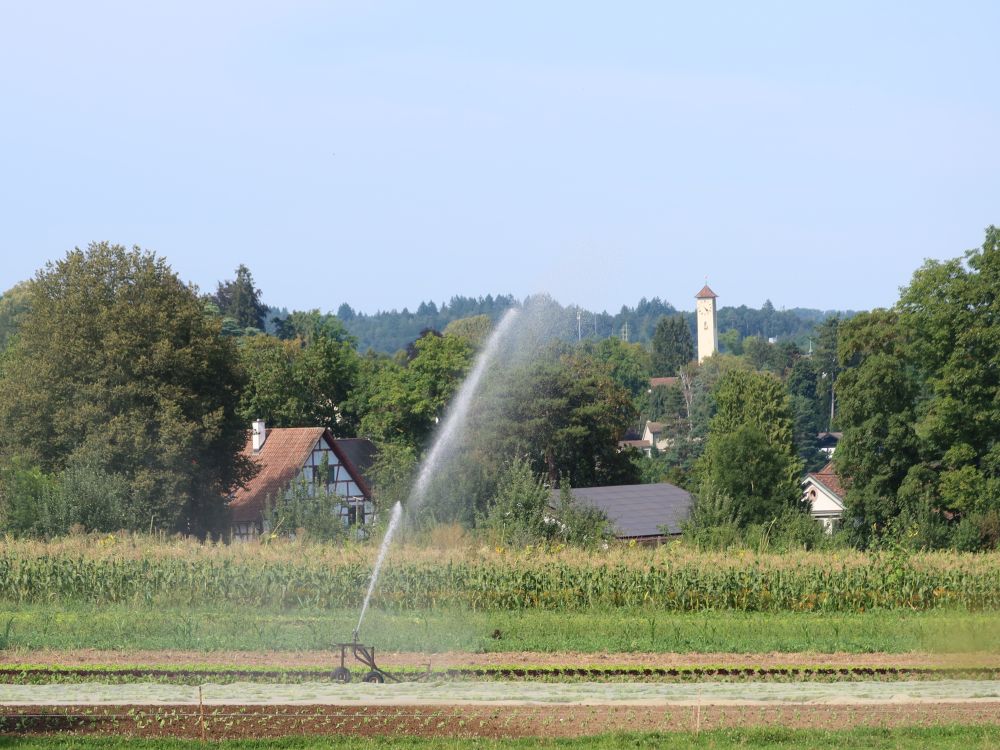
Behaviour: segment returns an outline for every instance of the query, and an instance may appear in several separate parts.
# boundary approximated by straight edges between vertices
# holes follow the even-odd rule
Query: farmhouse
[[[245,486],[234,494],[229,504],[232,539],[237,540],[252,539],[268,529],[264,514],[267,506],[286,496],[293,481],[302,480],[339,499],[331,504],[331,512],[338,512],[346,525],[371,523],[374,515],[371,493],[364,474],[374,458],[375,445],[365,439],[336,439],[329,430],[319,427],[285,428],[267,428],[262,420],[257,420],[243,453],[258,466],[258,472]]]
[[[821,523],[827,533],[832,533],[841,521],[845,507],[845,491],[839,476],[835,472],[833,463],[829,462],[819,472],[809,473],[802,483],[803,494],[800,501],[809,504],[812,517]]]
[[[683,489],[668,483],[658,483],[572,489],[573,502],[601,509],[615,527],[615,537],[625,540],[634,540],[645,543],[656,543],[666,538],[680,534],[680,526],[688,518],[692,503],[691,495]],[[558,507],[560,490],[551,490],[550,507]]]

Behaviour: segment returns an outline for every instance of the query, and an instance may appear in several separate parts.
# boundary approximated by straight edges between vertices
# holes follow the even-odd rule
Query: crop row
[[[552,667],[497,666],[484,667],[441,668],[432,670],[412,669],[392,670],[392,675],[402,681],[437,680],[575,680],[598,681],[641,680],[673,681],[764,680],[824,681],[870,679],[879,680],[914,680],[966,679],[995,680],[1000,674],[1000,669],[989,667],[878,667],[860,666],[838,667],[648,667],[635,666],[615,667]],[[329,669],[267,670],[223,668],[217,669],[176,669],[148,667],[113,668],[45,667],[0,667],[0,684],[45,684],[96,681],[104,683],[158,682],[195,685],[208,681],[217,684],[236,682],[297,683],[332,680],[333,659]]]
[[[738,611],[819,611],[860,612],[875,608],[1000,610],[1000,565],[960,566],[896,561],[891,566],[874,557],[867,564],[836,567],[825,565],[821,556],[793,567],[770,566],[764,561],[750,561],[742,567],[707,566],[692,562],[661,561],[642,567],[617,563],[592,564],[554,560],[475,560],[424,562],[395,559],[383,569],[377,596],[380,606],[390,608],[467,607],[476,610],[516,610],[534,608],[569,610],[597,607],[647,607],[665,611],[733,610]],[[199,606],[227,603],[239,606],[335,608],[360,606],[370,574],[369,564],[362,558],[331,564],[302,557],[259,563],[251,559],[98,557],[51,555],[27,556],[0,550],[0,600],[8,603],[69,602]]]

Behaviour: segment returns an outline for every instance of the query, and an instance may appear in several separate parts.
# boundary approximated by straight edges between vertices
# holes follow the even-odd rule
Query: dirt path
[[[944,667],[1000,667],[1000,653],[978,653],[971,654],[887,653],[790,653],[774,652],[758,654],[718,653],[595,653],[565,652],[548,653],[530,652],[477,653],[446,652],[433,654],[377,652],[377,662],[385,668],[427,666],[442,668],[516,666],[562,666],[585,667],[635,666],[650,667],[742,667],[765,668],[794,666],[801,667],[886,667],[909,668]],[[242,667],[328,668],[340,657],[329,651],[267,652],[225,651],[105,651],[84,649],[67,651],[57,650],[0,650],[0,665],[124,666],[129,665],[176,667],[198,665]]]
[[[606,705],[627,704],[656,706],[706,704],[834,703],[863,705],[888,703],[957,702],[985,702],[1000,710],[1000,680],[937,679],[929,680],[802,682],[774,682],[766,681],[705,683],[623,682],[589,682],[419,681],[378,684],[360,682],[242,683],[183,685],[154,682],[102,683],[0,684],[0,705],[112,705],[143,704],[237,706],[262,705],[362,705],[371,707],[395,705]]]

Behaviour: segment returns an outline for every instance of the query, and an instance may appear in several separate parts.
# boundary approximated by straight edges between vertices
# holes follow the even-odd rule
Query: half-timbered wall
[[[311,493],[318,484],[325,487],[327,493],[339,496],[343,501],[340,511],[345,523],[350,525],[367,523],[373,521],[374,505],[366,501],[362,492],[351,477],[349,472],[325,440],[321,437],[314,446],[302,469],[300,476],[309,484]],[[326,476],[320,476],[325,466]]]

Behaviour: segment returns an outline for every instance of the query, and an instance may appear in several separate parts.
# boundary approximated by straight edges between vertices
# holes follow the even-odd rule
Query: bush
[[[517,456],[502,470],[495,494],[488,507],[487,515],[480,525],[492,533],[500,544],[523,546],[545,540],[551,536],[554,525],[547,515],[549,491],[540,478],[535,475],[528,460]]]
[[[8,469],[0,473],[0,523],[3,529],[15,535],[51,537],[67,533],[75,526],[86,531],[109,532],[149,528],[153,522],[135,518],[129,479],[117,474],[111,474],[95,464],[72,465],[56,475],[47,475],[37,467],[26,467],[16,460]]]
[[[595,507],[575,502],[569,484],[564,481],[560,489],[559,502],[555,515],[557,520],[554,531],[554,536],[566,543],[586,547],[593,546],[614,537],[612,525],[604,512]]]

